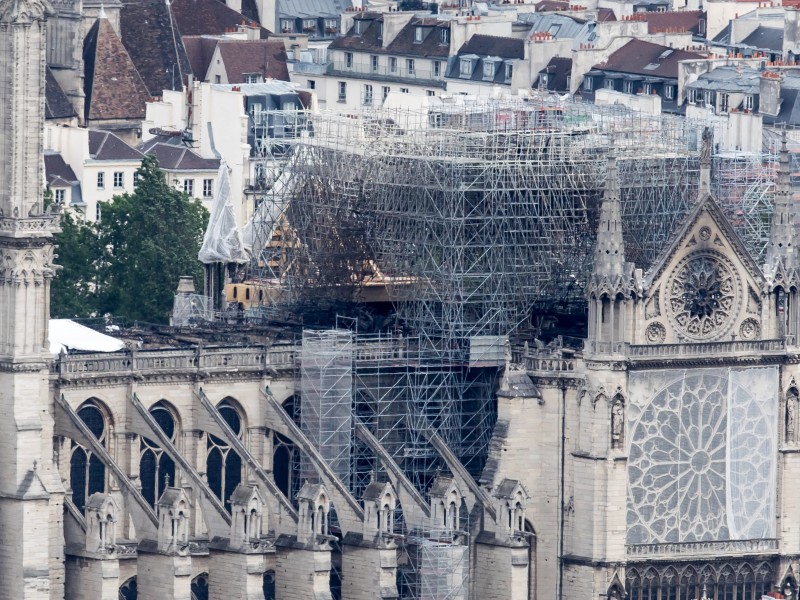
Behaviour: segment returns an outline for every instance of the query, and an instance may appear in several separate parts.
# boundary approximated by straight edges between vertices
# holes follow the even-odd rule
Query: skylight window
[[[656,63],[650,63],[644,67],[644,70],[654,70],[659,68],[660,66],[660,64]]]
[[[660,54],[659,58],[662,59],[666,58],[672,54],[674,50],[672,49],[668,49],[666,50]]]

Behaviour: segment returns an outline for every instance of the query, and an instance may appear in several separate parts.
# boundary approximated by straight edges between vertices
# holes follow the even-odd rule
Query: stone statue
[[[702,138],[701,157],[701,164],[710,162],[711,156],[712,147],[713,139],[713,133],[709,127],[705,127],[703,131]]]
[[[611,445],[612,449],[616,449],[621,448],[624,440],[624,406],[622,400],[616,399],[612,405],[611,418]]]
[[[794,394],[791,393],[787,395],[785,426],[785,442],[791,444],[796,441],[796,424],[798,397]]]

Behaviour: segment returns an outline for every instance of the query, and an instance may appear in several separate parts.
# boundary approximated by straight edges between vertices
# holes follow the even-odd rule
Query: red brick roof
[[[648,24],[648,32],[651,33],[671,32],[675,33],[680,32],[685,32],[700,33],[700,19],[706,20],[706,16],[705,11],[689,11],[653,12],[639,13]]]
[[[151,96],[125,48],[108,20],[103,18],[97,20],[89,31],[84,41],[83,57],[84,61],[85,119],[90,120],[125,119],[142,119],[145,115],[145,105]]]

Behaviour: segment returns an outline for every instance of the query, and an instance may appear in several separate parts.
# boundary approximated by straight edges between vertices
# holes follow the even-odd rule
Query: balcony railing
[[[626,546],[626,553],[631,559],[641,557],[651,559],[655,557],[673,557],[677,556],[684,557],[722,555],[760,554],[777,552],[779,548],[778,539],[709,541],[680,543],[664,543],[633,545]]]
[[[329,65],[329,73],[345,77],[352,77],[363,79],[395,80],[399,82],[413,82],[419,85],[427,85],[439,87],[444,86],[444,60],[442,66],[438,72],[432,69],[419,68],[415,65],[410,71],[404,59],[399,59],[395,69],[391,69],[387,66],[381,65],[374,69],[369,63],[354,62],[349,64],[345,61],[332,61]]]

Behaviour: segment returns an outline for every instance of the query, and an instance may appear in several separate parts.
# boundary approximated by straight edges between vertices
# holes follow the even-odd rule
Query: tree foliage
[[[138,173],[138,184],[134,193],[115,196],[110,202],[101,204],[101,220],[94,224],[80,223],[65,215],[61,234],[57,235],[58,252],[63,268],[53,281],[53,315],[74,317],[97,316],[106,314],[151,322],[167,323],[172,307],[174,294],[180,275],[190,275],[200,282],[203,272],[197,257],[208,215],[202,204],[169,185],[155,158],[149,156],[144,158]]]

